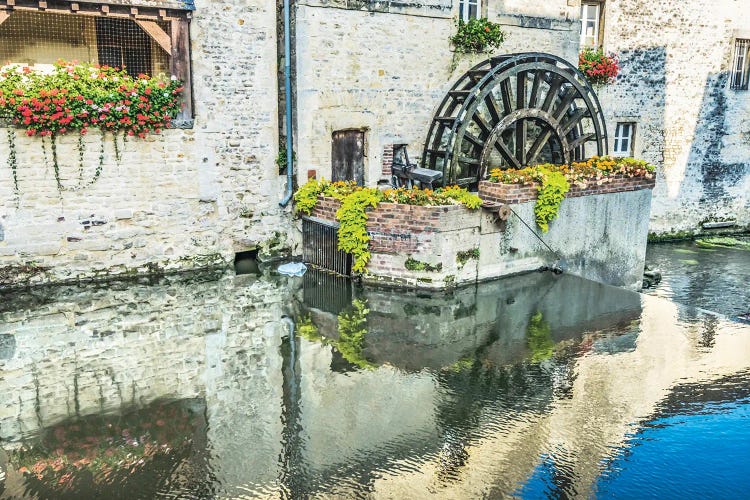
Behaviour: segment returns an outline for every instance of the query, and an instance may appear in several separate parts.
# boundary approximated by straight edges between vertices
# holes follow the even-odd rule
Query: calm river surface
[[[536,273],[439,294],[353,288],[348,282],[310,271],[302,278],[208,275],[166,278],[153,282],[54,288],[0,295],[0,498],[462,498],[741,498],[750,490],[750,326],[660,297],[633,293],[568,276]],[[666,277],[659,294],[681,299],[690,279],[662,268]]]

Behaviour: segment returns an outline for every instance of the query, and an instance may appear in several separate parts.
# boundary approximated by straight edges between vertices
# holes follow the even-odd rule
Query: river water
[[[638,294],[565,275],[535,273],[438,294],[358,288],[346,281],[310,271],[304,277],[195,275],[140,282],[51,288],[0,295],[0,498],[502,498],[506,497],[739,498],[750,489],[750,326],[661,297]],[[686,279],[667,273],[658,294],[681,299]]]

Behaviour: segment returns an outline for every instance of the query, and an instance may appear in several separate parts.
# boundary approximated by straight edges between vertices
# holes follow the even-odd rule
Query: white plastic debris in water
[[[283,275],[294,276],[303,276],[307,269],[306,265],[300,262],[290,263],[284,264],[278,267],[277,271]]]

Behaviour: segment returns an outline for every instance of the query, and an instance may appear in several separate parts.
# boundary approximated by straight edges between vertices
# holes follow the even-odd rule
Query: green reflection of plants
[[[526,331],[527,343],[532,354],[531,359],[531,363],[539,363],[551,358],[554,352],[554,342],[552,338],[550,325],[544,320],[541,312],[538,312],[531,317]]]
[[[368,332],[367,327],[367,318],[370,311],[365,300],[354,299],[351,308],[341,312],[338,316],[338,340],[329,339],[322,335],[309,314],[297,319],[297,330],[302,338],[310,341],[332,346],[350,363],[360,368],[367,369],[375,369],[377,365],[367,360],[364,355],[364,343]]]

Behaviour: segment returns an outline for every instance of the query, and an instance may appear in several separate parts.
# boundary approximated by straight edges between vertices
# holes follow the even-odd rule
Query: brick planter
[[[619,175],[610,177],[601,181],[592,181],[586,187],[572,186],[565,198],[570,198],[603,194],[609,194],[648,189],[652,189],[655,185],[655,178],[631,177]],[[537,199],[538,190],[536,186],[525,186],[514,184],[505,184],[486,181],[482,181],[479,185],[478,193],[481,198],[486,200],[504,204],[515,204],[529,202]]]
[[[471,210],[462,205],[436,206],[415,206],[383,202],[368,212],[367,230],[370,236],[371,258],[363,275],[364,282],[396,286],[439,289],[526,272],[550,265],[560,257],[566,258],[571,273],[610,284],[638,288],[642,279],[653,179],[635,178],[620,176],[598,183],[593,182],[584,188],[572,186],[561,206],[558,218],[552,222],[548,233],[543,233],[535,226],[533,208],[538,192],[536,187],[483,182],[479,186],[479,196],[485,200],[513,206],[513,213],[506,223],[498,220],[496,213],[486,210]],[[333,198],[320,197],[310,216],[332,222],[341,203]],[[554,255],[539,239],[554,249]]]

